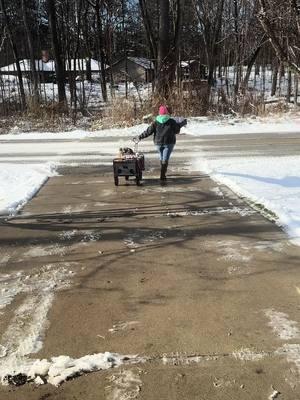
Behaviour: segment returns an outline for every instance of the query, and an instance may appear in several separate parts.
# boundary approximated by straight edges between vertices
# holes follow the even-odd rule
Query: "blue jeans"
[[[162,162],[167,162],[169,159],[174,148],[175,144],[164,144],[160,145],[156,145],[157,149],[159,153],[161,163]]]

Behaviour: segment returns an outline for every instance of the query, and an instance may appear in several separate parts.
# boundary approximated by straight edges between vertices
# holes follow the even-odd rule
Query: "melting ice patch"
[[[47,265],[27,276],[23,271],[4,275],[0,275],[0,309],[4,310],[7,305],[11,303],[18,294],[26,295],[23,301],[16,309],[8,327],[2,336],[0,346],[0,378],[2,382],[6,382],[9,375],[26,374],[28,367],[35,360],[29,360],[26,356],[39,351],[42,347],[42,339],[48,323],[47,316],[53,301],[55,291],[61,290],[67,287],[70,283],[69,278],[71,271],[67,269],[68,264],[64,264],[57,266]]]
[[[238,240],[219,240],[217,241],[207,241],[203,244],[212,251],[216,251],[219,255],[218,260],[223,260],[228,262],[232,262],[249,263],[252,258],[251,251],[250,253],[251,247],[245,244]],[[239,267],[235,266],[230,268],[228,271],[229,273],[233,273],[237,271]]]
[[[5,265],[10,259],[10,255],[8,254],[0,254],[0,265]]]
[[[59,234],[60,239],[67,241],[74,239],[72,238],[77,238],[81,240],[81,242],[87,242],[96,241],[100,239],[102,235],[100,234],[102,233],[92,230],[85,230],[81,231],[77,229],[72,229],[74,230],[67,231],[63,231],[63,232]]]
[[[285,356],[288,362],[294,363],[296,366],[300,374],[300,344],[284,344],[283,347],[279,348],[276,352],[278,355]]]
[[[136,399],[139,395],[141,391],[142,382],[140,377],[141,371],[137,372],[130,370],[124,370],[117,373],[108,378],[108,379],[111,384],[105,388],[109,392],[108,399],[111,400],[123,400]]]
[[[55,255],[61,255],[61,256],[65,254],[66,248],[58,245],[57,244],[55,245],[39,246],[35,246],[31,247],[28,251],[24,253],[24,257],[27,258],[41,257]]]
[[[167,232],[162,230],[156,230],[158,231],[146,232],[137,232],[130,234],[126,237],[125,236],[124,242],[127,247],[133,249],[137,248],[142,245],[144,245],[148,243],[152,243],[163,239],[167,237]]]
[[[232,206],[234,207],[225,207],[205,208],[197,210],[174,211],[171,211],[166,214],[166,216],[174,217],[195,216],[215,215],[224,214],[237,214],[241,216],[247,216],[255,214],[255,210],[245,207],[241,208],[241,207]]]
[[[76,236],[77,235],[79,231],[77,229],[73,229],[75,230],[64,231],[59,234],[59,238],[63,240],[69,240]]]
[[[267,353],[261,352],[255,352],[248,348],[243,348],[239,350],[234,352],[233,353],[233,357],[236,359],[243,361],[258,361],[266,357],[267,355]]]
[[[130,321],[126,322],[118,322],[118,323],[113,325],[113,327],[108,330],[110,333],[114,333],[121,330],[126,330],[126,329],[138,324],[139,324],[139,321]]]
[[[282,312],[279,312],[272,309],[264,310],[266,316],[269,318],[269,325],[273,330],[275,334],[284,340],[296,339],[300,338],[300,332],[297,326],[298,322],[288,319],[288,315]]]
[[[67,206],[62,209],[62,213],[65,214],[69,214],[82,212],[86,210],[87,206],[87,204],[80,204],[78,205],[73,205],[75,206],[69,205]]]

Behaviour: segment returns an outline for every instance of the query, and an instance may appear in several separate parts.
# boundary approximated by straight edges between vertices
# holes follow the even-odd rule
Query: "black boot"
[[[166,179],[166,174],[168,166],[168,162],[166,160],[165,162],[161,162],[161,167],[160,180],[165,181]]]

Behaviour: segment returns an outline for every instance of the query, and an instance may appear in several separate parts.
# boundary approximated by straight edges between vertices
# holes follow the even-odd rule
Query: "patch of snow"
[[[180,212],[175,211],[171,211],[166,214],[166,216],[174,217],[195,216],[211,215],[226,214],[237,214],[243,217],[255,214],[256,212],[252,209],[247,207],[243,208],[234,206],[232,207],[218,207],[206,209],[193,210],[179,211]]]
[[[275,352],[279,355],[281,356],[285,356],[288,362],[293,363],[295,364],[300,374],[300,344],[285,344]]]
[[[28,251],[24,253],[24,257],[27,258],[42,257],[52,255],[61,255],[61,256],[65,254],[66,248],[58,245],[49,245],[45,246],[35,246],[31,247]]]
[[[119,331],[122,330],[126,330],[126,329],[138,324],[139,324],[139,321],[129,321],[127,322],[120,322],[116,324],[112,325],[114,326],[108,330],[110,333],[114,333]]]
[[[299,132],[299,125],[300,121],[298,117],[293,118],[289,116],[285,116],[281,118],[272,116],[273,117],[269,117],[258,119],[245,119],[227,118],[220,120],[209,119],[208,117],[201,117],[189,118],[187,126],[181,129],[181,133],[197,136],[229,135],[246,134],[261,132],[262,133],[270,133],[274,132],[279,133],[284,133]]]
[[[62,213],[65,214],[69,214],[82,212],[86,210],[87,206],[87,204],[80,204],[78,205],[70,205],[66,206],[62,209]]]
[[[59,234],[59,237],[64,240],[69,240],[76,236],[77,234],[78,236],[79,231],[76,229],[74,229],[70,231],[64,231]]]
[[[215,187],[211,189],[211,192],[215,193],[216,195],[220,197],[224,197],[224,193],[222,191],[219,187]]]
[[[141,391],[142,382],[140,377],[140,373],[136,372],[132,370],[123,370],[118,373],[111,376],[108,379],[111,384],[110,386],[106,387],[106,389],[109,393],[108,400],[123,400],[136,399],[139,395]]]
[[[144,245],[148,243],[152,243],[159,240],[166,238],[168,232],[161,230],[157,231],[154,231],[149,233],[147,232],[141,232],[129,234],[124,240],[125,245],[129,248],[133,249],[137,248],[142,245]]]
[[[83,234],[82,242],[91,242],[98,241],[101,237],[102,236],[101,233],[94,231],[84,231],[80,233]]]
[[[44,333],[48,324],[47,315],[54,299],[54,292],[65,288],[69,286],[68,271],[65,264],[58,267],[53,267],[49,265],[35,271],[31,276],[26,275],[22,272],[7,275],[1,277],[1,287],[7,289],[3,294],[0,290],[0,306],[2,309],[13,301],[16,295],[20,293],[25,294],[25,298],[21,304],[16,310],[12,319],[1,339],[1,350],[0,378],[2,382],[6,382],[8,375],[16,375],[20,373],[26,373],[28,366],[35,361],[27,359],[27,355],[40,351],[42,347]]]
[[[219,355],[188,355],[185,353],[181,353],[177,352],[173,354],[164,354],[162,358],[162,363],[165,365],[188,365],[196,363],[201,363],[207,361],[215,361],[219,359]]]
[[[279,312],[272,309],[264,310],[266,316],[269,318],[269,326],[273,329],[274,333],[278,336],[283,340],[288,340],[300,338],[300,332],[297,326],[299,324],[295,321],[288,319],[288,315],[282,312]]]
[[[266,357],[267,355],[267,353],[261,352],[255,352],[248,348],[243,348],[239,350],[234,352],[233,353],[233,357],[236,359],[243,361],[258,361]]]
[[[269,157],[220,157],[216,156],[211,158],[207,156],[205,161],[201,161],[195,163],[194,168],[210,174],[212,178],[221,183],[226,185],[238,194],[249,199],[261,209],[260,205],[273,212],[278,218],[278,224],[283,227],[287,231],[291,238],[292,243],[296,244],[300,244],[300,210],[299,206],[300,188],[299,157],[295,156]]]
[[[125,363],[132,364],[143,362],[143,359],[136,356],[131,356],[129,355],[123,356],[113,353],[107,352],[88,355],[75,359],[68,356],[61,356],[53,357],[49,360],[43,359],[21,359],[9,368],[5,367],[5,376],[1,366],[0,373],[3,384],[8,384],[11,378],[19,374],[23,374],[25,377],[24,383],[29,382],[35,382],[38,377],[45,383],[49,383],[55,386],[58,386],[67,380],[87,373],[118,367]]]
[[[49,163],[43,164],[21,165],[5,164],[1,164],[0,175],[0,214],[15,214],[19,209],[23,207],[26,202],[33,197],[50,176],[54,176],[55,172],[54,165]]]
[[[273,400],[277,398],[278,398],[278,397],[280,394],[280,392],[276,390],[273,388],[272,387],[272,392],[268,398],[268,400]]]
[[[7,264],[7,263],[10,259],[11,258],[9,254],[4,254],[0,255],[0,265]]]

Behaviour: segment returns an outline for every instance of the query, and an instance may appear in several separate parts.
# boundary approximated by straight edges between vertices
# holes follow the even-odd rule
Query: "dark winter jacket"
[[[186,124],[186,119],[178,119],[176,120],[167,115],[159,115],[155,120],[139,137],[140,140],[152,135],[153,133],[153,139],[155,144],[159,145],[166,144],[176,144],[176,134],[180,133],[180,128]]]

